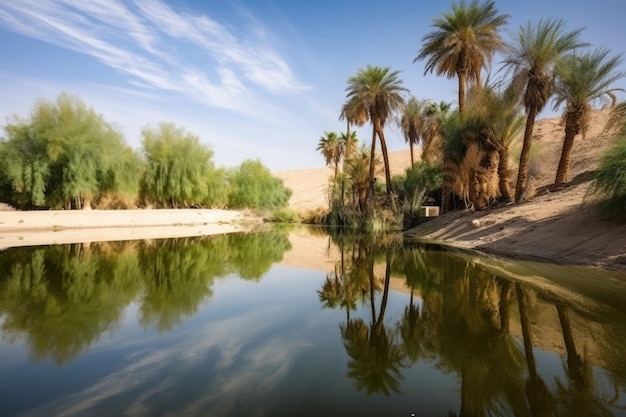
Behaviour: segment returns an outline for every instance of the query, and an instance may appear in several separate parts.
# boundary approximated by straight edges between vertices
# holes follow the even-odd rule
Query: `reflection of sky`
[[[221,280],[215,283],[213,300],[199,307],[198,313],[185,321],[173,331],[159,336],[155,331],[143,329],[129,318],[137,313],[137,305],[131,305],[127,310],[118,332],[110,337],[105,337],[86,354],[74,362],[45,376],[50,382],[79,371],[77,365],[98,367],[97,362],[111,362],[112,368],[93,373],[94,378],[80,390],[62,395],[31,410],[24,415],[54,415],[67,416],[80,415],[121,414],[125,411],[138,415],[150,415],[157,408],[163,412],[170,408],[179,415],[194,415],[205,412],[211,415],[223,415],[248,406],[248,399],[260,400],[272,394],[293,368],[294,361],[319,344],[334,338],[334,345],[342,348],[337,324],[330,326],[314,314],[320,308],[315,292],[319,285],[320,273],[281,268],[275,268],[260,284],[237,279]],[[342,376],[343,368],[336,366],[338,378]],[[15,370],[28,366],[20,361]],[[257,412],[262,412],[263,407],[257,406]]]

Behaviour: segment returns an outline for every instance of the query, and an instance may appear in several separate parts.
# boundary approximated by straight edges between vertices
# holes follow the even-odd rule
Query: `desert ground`
[[[521,258],[535,258],[560,263],[572,263],[617,270],[626,270],[626,225],[599,220],[585,198],[601,153],[614,141],[604,130],[610,109],[594,112],[586,137],[577,136],[570,171],[570,186],[558,192],[548,192],[545,187],[553,182],[563,140],[563,128],[558,117],[539,120],[535,126],[532,163],[530,171],[538,190],[537,195],[532,201],[521,204],[511,204],[484,212],[457,210],[405,232],[406,236],[475,250]],[[162,237],[176,237],[245,231],[257,226],[261,220],[249,213],[237,211],[191,209],[187,210],[51,211],[24,212],[14,211],[0,211],[0,248],[18,246],[106,240],[147,239]],[[327,207],[327,184],[332,171],[326,167],[275,172],[293,192],[289,205],[294,211],[301,212]],[[391,174],[402,173],[410,164],[410,153],[407,149],[390,153]]]

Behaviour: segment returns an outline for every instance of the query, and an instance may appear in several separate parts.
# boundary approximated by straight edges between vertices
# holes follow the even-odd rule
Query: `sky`
[[[346,125],[338,117],[345,98],[346,80],[361,68],[372,65],[399,71],[403,83],[413,96],[457,103],[457,80],[424,73],[424,61],[413,62],[434,18],[451,9],[450,1],[388,0],[273,0],[1,0],[0,9],[0,122],[3,126],[15,117],[28,117],[37,99],[54,100],[62,92],[75,95],[123,132],[127,144],[140,150],[142,128],[169,121],[198,136],[213,152],[216,166],[233,167],[248,159],[258,159],[272,171],[324,166],[324,160],[316,149],[320,137],[329,131],[342,132]],[[593,45],[609,48],[615,55],[624,53],[626,3],[621,0],[568,1],[562,0],[496,0],[498,10],[511,16],[501,35],[509,40],[521,25],[544,18],[563,18],[569,30],[584,27],[581,39]],[[390,151],[408,148],[399,129],[391,122],[385,128]],[[356,130],[362,142],[371,141],[370,126]],[[560,114],[549,107],[540,116],[549,117]],[[626,78],[616,85],[626,89]],[[626,64],[619,69],[626,73]]]

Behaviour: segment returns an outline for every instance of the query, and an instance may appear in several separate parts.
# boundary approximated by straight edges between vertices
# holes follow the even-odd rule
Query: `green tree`
[[[228,175],[228,179],[231,189],[228,198],[229,207],[234,208],[248,208],[271,209],[286,207],[292,192],[289,188],[285,187],[282,180],[276,177],[258,160],[245,160],[238,168],[232,169]]]
[[[434,18],[431,25],[433,29],[422,38],[422,46],[413,62],[426,59],[425,73],[434,72],[438,75],[444,75],[448,78],[458,77],[458,96],[459,110],[462,114],[465,109],[466,81],[470,80],[479,83],[481,70],[489,66],[494,53],[503,48],[504,44],[498,33],[499,29],[507,23],[508,15],[499,15],[495,5],[495,1],[487,1],[481,4],[478,0],[473,0],[469,5],[462,0],[458,3],[453,3],[451,12],[444,13],[441,17]]]
[[[347,100],[343,108],[345,113],[352,119],[368,117],[372,125],[372,140],[369,175],[369,183],[373,184],[374,175],[375,147],[376,135],[381,144],[386,181],[387,194],[390,195],[392,190],[388,153],[383,129],[386,123],[395,111],[399,110],[404,104],[403,93],[407,92],[398,76],[399,71],[391,71],[389,67],[382,68],[368,65],[365,69],[361,68],[357,70],[357,74],[348,79],[347,94]]]
[[[524,91],[523,102],[527,115],[522,149],[519,161],[519,167],[515,193],[515,201],[520,202],[527,187],[529,158],[532,142],[532,135],[536,116],[542,111],[552,94],[554,82],[554,64],[564,54],[574,49],[586,45],[578,40],[582,29],[565,32],[565,22],[561,20],[541,19],[535,26],[530,22],[520,28],[516,38],[508,46],[504,62],[505,68],[512,72],[514,82],[523,87],[518,91]]]
[[[415,165],[414,152],[414,145],[417,145],[423,136],[423,133],[426,117],[425,113],[427,106],[431,103],[426,99],[419,100],[414,97],[411,97],[404,108],[400,118],[398,124],[402,131],[407,143],[408,142],[410,147],[411,165]]]
[[[621,55],[609,56],[609,49],[599,48],[594,51],[580,55],[575,54],[567,55],[557,62],[556,73],[554,109],[558,109],[562,105],[566,105],[563,117],[565,124],[565,137],[554,185],[563,186],[568,180],[571,150],[573,149],[575,136],[581,132],[585,135],[589,122],[592,102],[605,96],[614,98],[612,92],[623,89],[614,87],[615,82],[626,75],[626,73],[617,71],[618,67],[622,62]]]
[[[29,119],[18,119],[4,127],[8,137],[3,154],[8,176],[15,192],[22,195],[25,205],[48,205],[53,207],[76,208],[90,207],[92,201],[107,192],[115,192],[118,186],[124,188],[126,192],[134,190],[127,185],[132,181],[116,181],[115,177],[129,176],[137,172],[137,165],[128,166],[121,163],[120,155],[128,155],[127,161],[137,161],[136,157],[132,155],[132,150],[126,145],[120,132],[76,97],[63,93],[55,101],[39,100],[35,105]]]
[[[198,205],[206,205],[209,201],[209,184],[216,171],[212,163],[213,152],[206,146],[201,144],[198,137],[171,123],[162,123],[156,128],[145,127],[142,132],[142,145],[146,163],[146,168],[141,184],[141,195],[146,203],[162,207],[170,207],[174,208]],[[225,187],[225,184],[212,184],[213,187]]]

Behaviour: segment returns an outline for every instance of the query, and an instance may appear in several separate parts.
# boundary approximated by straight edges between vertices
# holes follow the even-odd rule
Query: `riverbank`
[[[34,211],[0,211],[0,249],[9,247],[122,240],[149,239],[198,236],[249,231],[262,222],[260,218],[247,211],[204,209],[138,209],[134,210],[74,210],[70,211],[56,210]]]
[[[505,256],[510,258],[540,260],[563,264],[583,265],[618,271],[626,271],[626,224],[620,224],[599,219],[592,205],[585,203],[585,196],[591,181],[587,181],[553,193],[546,193],[537,197],[530,202],[517,205],[513,204],[483,212],[463,211],[450,212],[404,233],[407,237]]]

